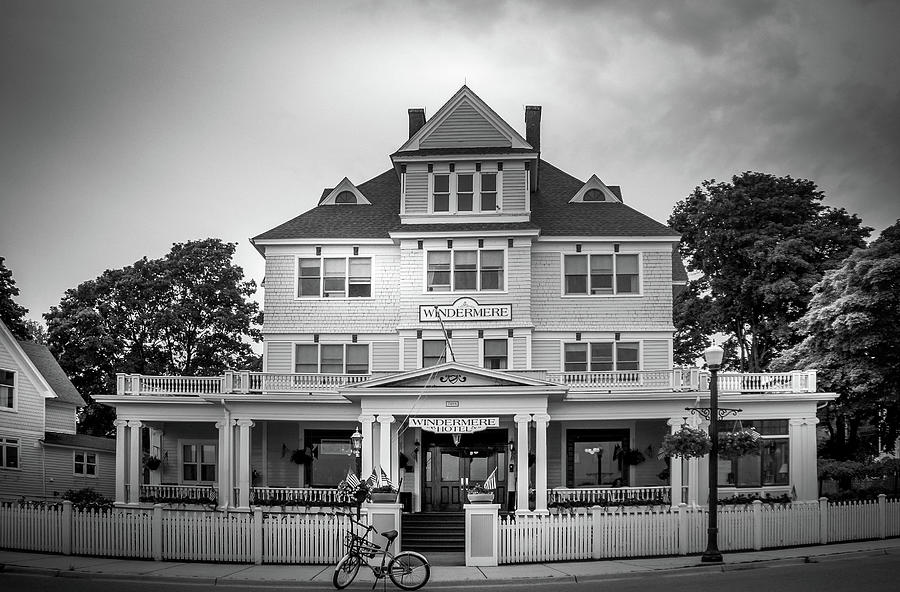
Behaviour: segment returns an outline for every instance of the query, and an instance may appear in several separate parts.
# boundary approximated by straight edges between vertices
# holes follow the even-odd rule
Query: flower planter
[[[467,495],[470,503],[492,503],[494,496],[494,492],[489,492],[487,493],[468,493]]]
[[[397,498],[397,492],[380,492],[378,493],[371,493],[371,499],[372,503],[394,503]]]

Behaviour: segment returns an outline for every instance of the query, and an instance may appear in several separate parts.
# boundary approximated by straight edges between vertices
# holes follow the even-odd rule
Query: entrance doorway
[[[497,487],[495,491],[494,503],[501,503],[501,509],[506,509],[508,484],[507,477],[508,456],[508,430],[500,428],[461,435],[458,445],[454,444],[452,435],[423,432],[424,459],[422,511],[427,512],[450,512],[463,510],[463,504],[467,502],[464,483],[481,484],[496,470]]]

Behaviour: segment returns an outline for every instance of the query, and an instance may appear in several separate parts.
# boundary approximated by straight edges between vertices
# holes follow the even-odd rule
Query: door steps
[[[404,550],[418,551],[423,553],[432,552],[465,552],[465,512],[433,512],[431,513],[404,513],[401,519],[402,545]]]

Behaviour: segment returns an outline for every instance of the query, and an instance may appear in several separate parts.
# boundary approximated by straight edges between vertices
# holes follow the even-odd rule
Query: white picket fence
[[[699,553],[706,549],[708,520],[707,508],[682,506],[676,508],[654,507],[647,509],[598,507],[577,513],[509,515],[500,517],[498,563],[516,563],[657,556]],[[721,551],[751,550],[900,536],[900,501],[888,501],[882,496],[877,500],[829,504],[824,498],[818,502],[801,502],[784,505],[770,505],[759,502],[744,506],[724,506],[718,512],[718,546]]]

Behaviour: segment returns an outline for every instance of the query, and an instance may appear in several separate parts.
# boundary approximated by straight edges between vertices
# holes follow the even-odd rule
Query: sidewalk
[[[428,588],[469,586],[481,584],[495,586],[526,580],[531,584],[543,581],[569,582],[640,577],[647,574],[668,571],[679,572],[748,569],[786,564],[814,562],[851,557],[857,555],[900,554],[900,539],[891,539],[751,552],[726,553],[723,565],[701,565],[698,556],[624,560],[587,561],[507,565],[496,567],[433,566]],[[162,562],[54,555],[0,550],[0,571],[80,578],[192,583],[232,586],[302,587],[318,590],[330,585],[333,566],[313,565],[256,565],[213,563]],[[371,571],[361,570],[357,582],[372,582]]]

